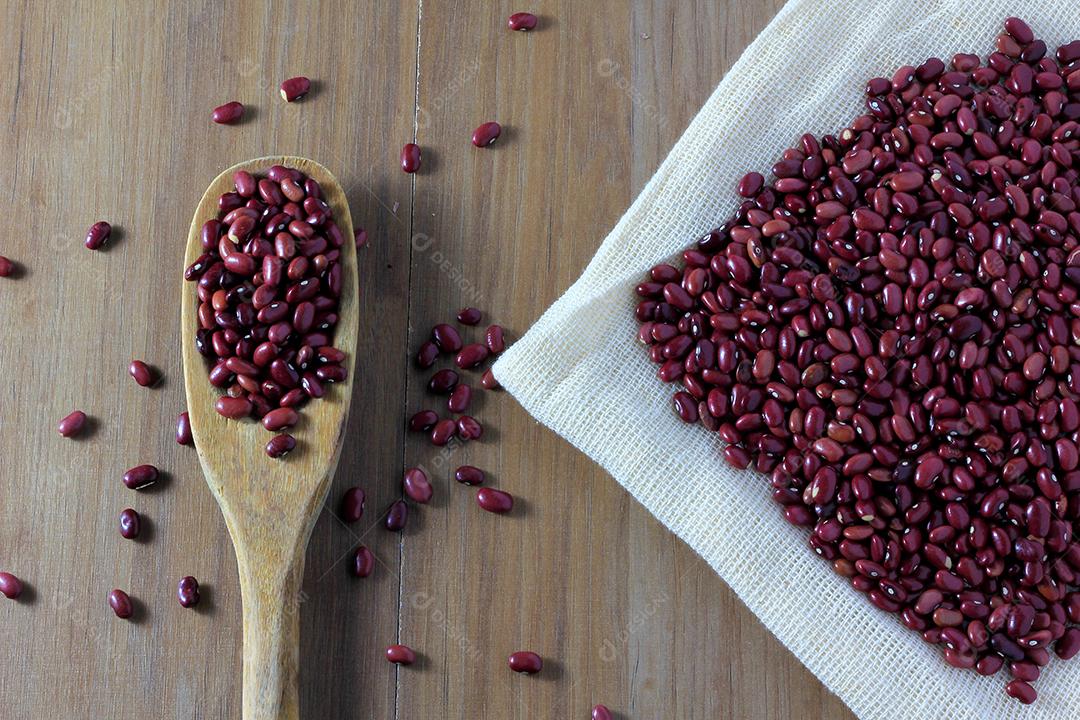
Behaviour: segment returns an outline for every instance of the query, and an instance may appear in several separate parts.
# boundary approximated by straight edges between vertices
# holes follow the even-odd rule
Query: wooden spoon
[[[342,289],[333,344],[346,353],[347,381],[329,386],[325,396],[304,406],[299,424],[290,432],[297,437],[297,448],[284,459],[270,459],[263,449],[273,435],[256,422],[226,420],[213,407],[220,392],[207,381],[208,364],[195,347],[198,302],[193,283],[183,283],[181,314],[184,373],[191,428],[205,478],[222,511],[236,552],[243,606],[243,720],[295,720],[298,716],[299,607],[306,546],[338,463],[351,398],[358,323],[358,293],[356,256],[349,206],[342,188],[326,168],[304,157],[261,157],[233,166],[222,173],[209,185],[193,217],[186,250],[185,267],[202,254],[201,228],[206,219],[218,217],[217,197],[233,190],[232,174],[241,169],[257,174],[276,164],[298,169],[319,183],[345,240],[341,249]]]

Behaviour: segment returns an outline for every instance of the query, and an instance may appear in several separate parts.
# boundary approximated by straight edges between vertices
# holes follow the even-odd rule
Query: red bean
[[[238,397],[220,396],[215,403],[215,408],[218,413],[224,417],[234,420],[239,420],[248,417],[252,413],[253,405],[249,399],[242,397]]]
[[[243,115],[244,107],[240,102],[232,101],[215,108],[212,113],[212,121],[219,124],[233,124],[239,121]]]
[[[347,523],[354,523],[360,520],[363,515],[366,503],[366,496],[364,491],[358,487],[352,487],[345,492],[342,498],[340,511],[341,519]]]
[[[178,582],[177,597],[180,605],[185,608],[191,608],[198,604],[200,600],[199,585],[197,579],[192,576],[185,576]]]
[[[373,572],[375,565],[375,559],[373,554],[366,546],[360,545],[355,552],[353,562],[353,574],[359,578],[366,578]]]
[[[367,245],[368,239],[368,234],[365,228],[357,228],[354,232],[354,242],[357,250]]]
[[[387,512],[384,523],[387,530],[394,531],[399,531],[403,530],[407,523],[408,515],[408,507],[403,500],[398,500],[391,504]]]
[[[481,424],[473,418],[464,414],[457,420],[456,427],[458,437],[462,440],[476,440],[482,437],[483,433],[483,428]]]
[[[413,415],[410,419],[409,424],[410,431],[415,432],[426,432],[432,429],[439,420],[438,414],[430,410],[422,410]]]
[[[433,327],[432,332],[432,339],[442,352],[452,353],[456,353],[462,349],[462,341],[460,336],[456,329],[447,324],[438,324]]]
[[[482,375],[481,382],[482,387],[489,390],[497,390],[502,388],[502,386],[494,376],[492,371],[489,367]]]
[[[23,592],[24,588],[22,581],[14,575],[8,572],[0,572],[0,593],[9,599],[18,599]]]
[[[108,222],[102,221],[98,221],[91,226],[87,233],[84,244],[86,248],[93,250],[97,250],[107,243],[111,237],[112,227]]]
[[[489,352],[488,348],[480,344],[470,344],[465,346],[457,355],[455,359],[455,364],[462,369],[470,369],[475,367],[481,363],[489,357]]]
[[[481,487],[477,493],[477,501],[481,508],[489,512],[501,514],[510,512],[513,507],[513,498],[509,493],[492,488],[486,487]]]
[[[472,396],[472,392],[470,386],[462,383],[455,386],[449,397],[448,404],[449,411],[453,413],[463,413],[468,409]]]
[[[613,720],[614,717],[610,710],[603,704],[598,704],[592,709],[591,720]]]
[[[87,418],[86,413],[76,410],[66,416],[58,423],[57,430],[63,437],[68,438],[73,437],[81,433],[86,424]]]
[[[274,432],[292,427],[298,421],[299,417],[295,410],[289,407],[282,407],[273,410],[263,416],[262,421],[263,426],[268,430]]]
[[[388,647],[386,651],[386,657],[389,662],[398,665],[402,665],[406,666],[411,665],[416,661],[416,653],[406,645],[396,644]]]
[[[123,590],[115,589],[108,594],[108,603],[117,617],[123,619],[128,619],[133,615],[134,611],[133,603],[128,595]]]
[[[492,354],[497,355],[502,353],[505,349],[504,332],[502,327],[498,325],[490,325],[485,332],[485,340],[487,347]]]
[[[148,464],[144,464],[133,467],[125,472],[122,479],[125,486],[130,489],[136,490],[140,490],[150,486],[157,482],[160,478],[160,472],[155,466]]]
[[[542,668],[542,658],[537,654],[530,651],[517,651],[510,655],[508,661],[511,670],[518,673],[527,674],[535,674],[540,672]]]
[[[420,504],[425,504],[429,502],[433,495],[433,489],[426,473],[421,468],[407,468],[404,474],[403,488],[406,495],[412,500]]]
[[[419,145],[412,143],[408,143],[403,146],[400,160],[402,170],[406,173],[415,173],[421,168],[421,151]]]
[[[518,12],[509,16],[508,21],[508,26],[511,31],[531,31],[537,26],[538,18],[534,14],[526,12]]]
[[[155,374],[147,364],[139,360],[133,360],[129,365],[129,373],[134,380],[141,386],[148,387],[152,385],[156,382],[156,378]]]
[[[470,326],[474,326],[478,324],[482,318],[482,314],[480,310],[474,307],[467,307],[460,310],[457,315],[458,322],[464,325]]]
[[[275,459],[284,457],[296,447],[296,440],[291,434],[283,433],[275,436],[266,444],[265,451],[268,456]]]
[[[454,436],[457,429],[457,423],[452,419],[443,419],[436,422],[431,431],[431,443],[437,446],[445,446]]]
[[[491,145],[497,140],[501,133],[501,126],[496,122],[486,122],[476,128],[472,136],[472,143],[477,147],[485,147]]]
[[[465,465],[457,468],[455,472],[455,478],[459,483],[472,486],[484,484],[485,476],[483,471],[473,466]]]
[[[428,389],[432,392],[440,394],[446,394],[450,392],[457,386],[459,378],[458,374],[454,371],[449,369],[442,369],[433,374],[428,383]]]
[[[1013,680],[1006,685],[1005,690],[1006,694],[1018,700],[1023,704],[1031,704],[1036,700],[1037,694],[1033,687],[1026,682],[1019,680]]]
[[[292,102],[297,101],[305,97],[310,90],[311,84],[310,80],[306,77],[302,76],[297,76],[286,80],[281,83],[280,90],[281,97],[287,102]]]
[[[416,364],[419,368],[424,369],[431,367],[437,359],[440,353],[439,347],[433,341],[426,341],[421,346],[416,355]]]
[[[12,275],[15,271],[15,265],[11,260],[4,256],[0,256],[0,277],[7,277]]]
[[[123,538],[128,539],[134,539],[138,537],[141,529],[141,519],[138,513],[134,509],[128,508],[121,512],[119,522],[120,533]]]
[[[189,413],[185,411],[179,414],[177,419],[176,434],[176,443],[183,445],[194,445],[190,422]]]

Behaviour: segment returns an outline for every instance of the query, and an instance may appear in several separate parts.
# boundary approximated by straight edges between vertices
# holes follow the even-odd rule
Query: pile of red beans
[[[209,381],[226,392],[216,400],[216,412],[230,419],[257,418],[272,433],[294,426],[299,418],[296,408],[325,394],[324,384],[345,380],[344,353],[331,345],[341,291],[340,249],[345,241],[317,182],[297,170],[275,164],[263,178],[241,170],[233,175],[235,191],[220,195],[218,217],[206,221],[201,230],[203,253],[185,272],[185,280],[195,282],[199,301],[196,343],[199,352],[210,361]],[[266,453],[280,458],[296,445],[289,435],[271,439]]]
[[[679,266],[661,264],[637,288],[640,335],[664,382],[682,383],[673,403],[679,418],[719,433],[729,464],[770,474],[773,497],[790,523],[810,528],[809,546],[874,603],[941,648],[948,664],[991,676],[1007,664],[1007,694],[1027,704],[1036,698],[1032,685],[1053,653],[1066,660],[1080,652],[1080,521],[1080,40],[1050,51],[1022,20],[1009,18],[989,59],[959,53],[948,63],[934,58],[867,83],[866,112],[837,135],[805,136],[773,166],[771,182],[751,172],[737,186],[744,200],[733,217],[683,253]]]

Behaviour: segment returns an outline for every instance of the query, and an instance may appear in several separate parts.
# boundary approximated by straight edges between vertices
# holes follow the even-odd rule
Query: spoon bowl
[[[344,382],[328,385],[326,395],[305,405],[296,426],[289,431],[297,440],[297,447],[284,459],[271,459],[264,450],[273,435],[254,420],[234,421],[217,414],[214,403],[222,393],[207,380],[208,364],[195,347],[198,301],[192,283],[184,283],[181,307],[182,347],[187,404],[194,442],[208,486],[221,508],[236,554],[243,604],[243,720],[294,720],[299,717],[298,702],[299,609],[306,545],[325,499],[339,459],[351,399],[358,324],[357,266],[350,212],[345,194],[334,176],[323,166],[303,157],[279,156],[254,159],[229,167],[210,183],[194,214],[186,249],[185,268],[202,255],[201,228],[206,220],[218,217],[217,197],[233,190],[232,176],[238,169],[258,174],[277,164],[297,169],[317,181],[345,240],[340,250],[341,292],[332,344],[347,354],[343,365],[349,373]]]

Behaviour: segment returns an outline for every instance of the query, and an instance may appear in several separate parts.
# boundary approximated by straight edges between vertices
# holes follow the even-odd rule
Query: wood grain
[[[0,664],[0,700],[11,718],[238,718],[241,711],[241,612],[238,573],[226,529],[192,451],[173,442],[175,416],[184,408],[178,315],[185,233],[195,204],[211,179],[234,162],[269,154],[298,154],[321,162],[342,181],[356,223],[369,231],[370,245],[359,254],[360,326],[353,413],[327,507],[314,527],[300,595],[301,718],[583,718],[600,701],[624,718],[849,718],[853,717],[763,628],[704,563],[646,513],[604,472],[525,414],[506,394],[481,393],[474,411],[488,429],[482,442],[440,453],[404,430],[403,417],[433,401],[406,360],[431,325],[475,304],[517,337],[572,283],[732,62],[782,5],[781,0],[537,1],[541,27],[527,35],[505,30],[510,2],[155,3],[87,1],[61,5],[8,2],[0,30],[0,94],[6,125],[0,144],[9,172],[1,253],[26,266],[22,277],[0,281],[1,388],[0,567],[24,577],[31,589],[23,602],[0,602],[6,661]],[[401,469],[414,463],[429,468],[437,496],[398,537],[379,527],[380,514],[399,493]],[[454,466],[475,463],[519,501],[507,518],[480,512],[471,491],[449,480]],[[119,483],[124,469],[150,461],[169,471],[169,482],[137,495]],[[351,484],[365,487],[368,516],[352,527],[337,520],[337,498]],[[508,653],[526,647],[544,655],[547,667],[539,677],[516,677],[505,666]],[[92,433],[77,442],[60,438],[54,424],[76,406],[96,419]],[[286,106],[275,93],[280,80],[298,73],[318,80],[307,100]],[[81,237],[98,218],[112,221],[120,237],[103,253],[86,252]],[[134,623],[114,619],[104,599],[112,587],[127,589],[139,604]],[[211,108],[235,98],[250,107],[242,125],[222,128],[208,121]],[[146,518],[145,539],[124,542],[115,528],[120,510],[130,505]],[[142,389],[125,375],[130,359],[142,358],[164,372],[162,386]],[[379,560],[374,576],[359,582],[348,573],[349,553],[363,542]],[[183,610],[173,597],[179,577],[198,576],[204,597],[197,611]],[[381,658],[384,647],[400,639],[421,653],[419,664],[398,670]],[[497,145],[479,151],[467,142],[474,126],[491,118],[506,128]],[[415,137],[424,150],[424,169],[414,177],[398,170],[399,148]]]

